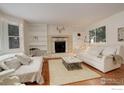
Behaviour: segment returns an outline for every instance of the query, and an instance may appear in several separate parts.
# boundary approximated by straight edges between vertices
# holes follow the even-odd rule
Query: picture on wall
[[[120,27],[122,28],[118,28],[118,41],[124,41],[124,27]]]

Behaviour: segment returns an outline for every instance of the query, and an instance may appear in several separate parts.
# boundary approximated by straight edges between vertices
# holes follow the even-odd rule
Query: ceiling
[[[114,4],[108,3],[110,4],[105,3],[99,4],[101,3],[72,3],[62,3],[56,4],[58,3],[51,4],[45,3],[38,3],[36,4],[0,4],[0,9],[1,11],[13,16],[15,16],[23,19],[31,23],[39,23],[56,24],[65,24],[82,25],[80,26],[85,27],[91,24],[99,21],[116,13],[124,10],[124,4]]]

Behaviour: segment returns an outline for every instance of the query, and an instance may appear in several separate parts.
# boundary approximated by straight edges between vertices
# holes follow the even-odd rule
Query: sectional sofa
[[[123,60],[123,47],[118,45],[116,46],[90,46],[86,51],[78,53],[77,56],[77,57],[83,61],[85,63],[103,72],[104,73],[105,73],[112,70],[119,68],[120,68],[121,64]],[[116,59],[113,58],[116,57]]]

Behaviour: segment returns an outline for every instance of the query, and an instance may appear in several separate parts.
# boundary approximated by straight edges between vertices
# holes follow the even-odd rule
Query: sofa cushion
[[[101,58],[99,58],[96,56],[88,54],[87,54],[83,56],[86,57],[84,58],[91,60],[95,62],[99,62],[103,59]]]
[[[5,63],[6,66],[10,69],[18,69],[21,65],[21,63],[16,59],[18,58],[14,57],[12,58],[6,59],[4,63]]]
[[[4,70],[8,70],[9,69],[5,63],[3,62],[5,61],[0,61],[0,68]]]
[[[88,49],[87,53],[91,55],[97,56],[103,51],[103,47],[93,47],[89,49]]]
[[[26,55],[22,54],[24,55],[15,55],[20,62],[24,65],[27,65],[32,61],[31,58]]]
[[[115,47],[107,47],[103,50],[102,55],[106,56],[111,55],[115,55],[117,50]]]

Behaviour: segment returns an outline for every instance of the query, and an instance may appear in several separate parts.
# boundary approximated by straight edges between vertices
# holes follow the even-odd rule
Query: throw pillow
[[[18,58],[15,57],[5,60],[4,64],[5,62],[5,66],[6,64],[8,68],[11,69],[18,69],[21,65],[21,63],[16,59]]]
[[[26,65],[30,64],[32,60],[31,59],[31,58],[25,55],[15,55],[20,62],[24,65]]]
[[[5,63],[3,62],[5,61],[1,61],[0,63],[0,67],[4,70],[8,70],[9,69]]]
[[[90,49],[86,52],[89,54],[95,56],[99,56],[99,55],[103,50],[103,48],[101,47],[95,47]]]
[[[113,47],[107,47],[103,50],[102,55],[106,56],[111,55],[115,55],[116,53],[116,51],[117,49]]]
[[[100,54],[96,57],[101,58],[104,56]]]

